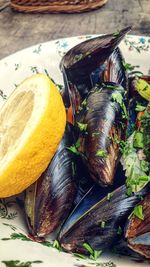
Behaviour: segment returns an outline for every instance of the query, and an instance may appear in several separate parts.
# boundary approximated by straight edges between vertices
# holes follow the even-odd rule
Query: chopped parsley
[[[75,144],[75,147],[78,149],[80,146],[80,140],[79,137]]]
[[[112,34],[115,38],[116,37],[119,36],[120,32],[118,29],[117,31]]]
[[[79,253],[74,253],[74,256],[81,259],[85,259],[83,260],[87,259],[87,257]]]
[[[108,193],[107,196],[107,200],[110,201],[113,195],[113,193]]]
[[[77,155],[80,155],[80,151],[79,153],[78,149],[80,146],[80,139],[78,139],[76,143],[73,145],[69,147],[67,147],[68,150]]]
[[[123,66],[125,70],[132,71],[136,68],[139,68],[139,65],[134,66],[129,63],[126,63],[125,61],[121,62],[123,63]]]
[[[142,160],[141,159],[140,164],[142,171],[147,172],[148,172],[149,168],[149,162],[145,161],[146,160]]]
[[[144,220],[143,207],[142,205],[139,205],[135,207],[132,214],[133,214],[138,218],[142,220]]]
[[[67,148],[69,151],[77,155],[80,155],[80,153],[77,149],[75,145],[71,145],[73,146],[67,147]]]
[[[125,170],[125,174],[127,178],[126,180],[127,190],[127,195],[131,197],[132,193],[137,192],[143,188],[150,180],[150,178],[147,174],[148,166],[149,163],[148,163],[145,161],[139,159],[139,156],[137,152],[137,148],[134,147],[133,144],[135,132],[128,138],[128,140],[127,141],[122,143],[122,147],[121,149],[123,154],[122,157],[121,161],[124,169]]]
[[[92,137],[95,137],[100,135],[100,133],[98,132],[94,132],[93,134],[92,132]]]
[[[59,240],[54,240],[53,244],[53,248],[56,248],[58,251],[62,251],[62,249],[58,241]]]
[[[146,107],[144,106],[139,103],[137,103],[136,106],[135,111],[140,112],[145,111]]]
[[[112,95],[112,100],[118,103],[122,109],[123,113],[123,115],[122,113],[123,118],[128,118],[128,115],[126,107],[123,101],[123,97],[121,93],[119,92],[114,92]]]
[[[103,149],[98,149],[96,153],[96,156],[103,158],[106,158],[107,156],[107,155],[106,151],[102,150]]]
[[[121,233],[123,232],[121,227],[119,226],[117,230],[117,234],[119,235],[123,234]]]
[[[86,106],[87,104],[87,99],[84,99],[82,103],[82,106]]]
[[[87,129],[88,124],[84,124],[84,123],[77,122],[78,127],[80,130],[81,131],[86,131]]]
[[[99,250],[93,250],[91,246],[89,244],[85,243],[84,242],[83,246],[90,254],[90,259],[94,260],[95,262],[100,255],[101,255],[102,251],[102,250],[97,251]]]
[[[101,221],[100,226],[101,228],[105,228],[106,222],[105,221]]]
[[[138,131],[136,131],[134,135],[133,144],[134,147],[137,148],[144,148],[144,136],[142,132]]]
[[[107,84],[103,84],[102,83],[103,87],[110,89],[119,90],[123,90],[121,91],[125,90],[121,87],[117,87],[116,85]]]

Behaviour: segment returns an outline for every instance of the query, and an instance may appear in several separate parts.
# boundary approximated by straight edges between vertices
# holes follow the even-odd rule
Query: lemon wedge
[[[0,111],[0,198],[11,196],[21,192],[37,180],[44,170],[45,170],[53,156],[62,137],[64,132],[66,121],[66,114],[64,105],[60,94],[53,82],[44,74],[35,74],[25,80],[16,88]]]

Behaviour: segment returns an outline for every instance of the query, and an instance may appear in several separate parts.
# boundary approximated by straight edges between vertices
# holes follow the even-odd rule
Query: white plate
[[[10,199],[0,200],[0,267],[8,266],[9,267],[37,267],[79,267],[123,267],[127,266],[132,267],[149,267],[149,262],[136,262],[126,257],[114,256],[111,255],[107,256],[102,256],[98,261],[94,262],[90,260],[79,260],[72,255],[60,252],[53,248],[48,246],[50,243],[45,246],[29,239],[26,226],[24,222],[21,210],[16,203],[16,198]],[[36,72],[43,72],[47,71],[57,84],[63,84],[62,76],[59,67],[59,63],[62,57],[68,49],[69,49],[80,42],[92,37],[93,36],[81,36],[79,37],[67,38],[40,44],[18,52],[0,61],[0,107],[1,107],[16,85],[20,83],[25,78]],[[135,68],[141,71],[145,74],[150,74],[150,38],[146,37],[131,36],[127,36],[120,46],[126,61],[127,62],[140,67]],[[112,265],[107,263],[111,261]]]

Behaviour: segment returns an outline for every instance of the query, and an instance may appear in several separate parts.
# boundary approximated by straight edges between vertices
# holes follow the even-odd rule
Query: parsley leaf
[[[107,155],[106,151],[102,150],[103,149],[98,149],[96,153],[96,156],[103,158],[106,158],[107,156]]]
[[[149,181],[149,177],[146,172],[147,168],[146,167],[147,164],[143,163],[139,158],[137,151],[137,150],[133,145],[134,136],[135,132],[128,138],[129,139],[125,142],[123,142],[122,151],[123,154],[122,155],[121,162],[125,171],[125,174],[127,178],[126,180],[127,190],[127,195],[132,195],[132,192],[137,192],[143,188]],[[142,163],[142,168],[141,166]]]
[[[106,222],[105,221],[101,221],[100,227],[103,228],[105,228]]]
[[[83,255],[78,253],[74,253],[74,256],[78,258],[85,259],[87,259],[87,257]]]
[[[121,235],[122,233],[123,232],[121,227],[119,225],[117,232],[118,235]]]
[[[78,127],[80,130],[81,131],[86,131],[87,129],[88,124],[84,124],[84,123],[77,122]]]
[[[80,155],[80,151],[79,153],[78,149],[80,146],[80,139],[78,139],[75,144],[69,147],[67,147],[68,150],[77,155]]]
[[[138,131],[136,131],[134,135],[133,144],[134,147],[137,148],[144,148],[144,136],[142,132]]]
[[[133,214],[138,218],[142,220],[144,220],[143,207],[142,205],[139,205],[135,207],[133,211]]]
[[[110,201],[111,197],[112,199],[113,193],[108,193],[107,196],[107,200]]]
[[[77,155],[80,155],[80,153],[77,149],[75,145],[72,146],[66,148],[68,149],[68,150],[73,153]]]
[[[94,251],[90,245],[86,243],[84,243],[83,246],[89,253],[93,255]]]
[[[128,118],[128,114],[126,108],[126,107],[123,101],[123,97],[121,93],[119,92],[114,92],[112,95],[112,97],[113,101],[117,102],[119,104],[123,111],[123,118]]]
[[[123,66],[125,70],[127,70],[131,71],[135,69],[135,68],[139,68],[139,65],[134,66],[129,63],[126,63],[125,61],[121,62],[123,63]]]
[[[53,248],[56,248],[58,251],[62,251],[62,249],[58,241],[59,240],[54,240],[53,244]]]
[[[136,106],[135,111],[142,112],[140,111],[145,111],[146,107],[142,105],[139,103],[137,103]]]
[[[89,244],[85,243],[84,242],[83,246],[90,254],[90,259],[94,260],[95,262],[100,255],[101,255],[102,251],[102,250],[97,251],[99,250],[93,250],[91,246]]]

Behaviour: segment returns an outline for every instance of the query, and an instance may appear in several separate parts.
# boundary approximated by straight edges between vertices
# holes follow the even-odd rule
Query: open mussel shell
[[[63,58],[61,62],[60,66],[62,70],[65,69],[70,77],[75,80],[77,80],[83,75],[84,77],[84,73],[89,74],[101,64],[105,62],[105,61],[111,54],[121,41],[124,37],[131,29],[131,27],[127,27],[116,34],[110,34],[96,37],[85,41],[81,43],[69,50]],[[73,72],[74,70],[73,75],[72,74],[72,70]],[[82,72],[80,72],[81,70],[82,68]]]
[[[123,111],[120,105],[114,100],[113,96],[119,94],[124,100],[124,95],[125,91],[121,86],[113,83],[107,83],[101,87],[93,89],[86,99],[86,104],[81,111],[81,115],[79,114],[79,118],[78,123],[82,123],[87,126],[86,133],[85,135],[81,135],[82,153],[84,155],[85,163],[89,171],[92,178],[99,184],[103,186],[107,186],[113,183],[115,173],[120,153],[119,152],[119,142],[123,139],[124,135],[124,130],[122,126],[125,126],[125,122],[122,118],[122,113]]]
[[[150,259],[150,195],[149,193],[139,204],[138,202],[138,206],[141,205],[142,207],[143,215],[143,219],[141,219],[134,215],[133,214],[129,220],[126,231],[126,237],[128,242],[128,246],[133,250],[138,253],[145,256],[145,257]]]
[[[109,201],[107,196],[102,199],[98,201],[92,206],[87,204],[87,210],[84,203],[84,206],[83,203],[88,196],[88,193],[86,195],[82,200],[78,206],[76,207],[67,220],[60,231],[59,238],[61,245],[66,251],[81,253],[88,253],[83,245],[85,243],[89,244],[94,250],[103,250],[112,246],[119,237],[118,231],[119,227],[123,227],[126,219],[127,219],[133,208],[139,201],[141,197],[143,197],[150,193],[150,182],[137,194],[136,193],[129,197],[127,195],[127,190],[125,185],[122,186],[113,191]],[[98,194],[92,194],[92,200],[94,197],[98,197]],[[103,228],[102,226],[102,222],[104,222]],[[83,207],[83,212],[81,211]],[[90,190],[89,194],[91,194]]]
[[[64,80],[65,86],[65,90],[69,92],[70,100],[73,106],[74,112],[78,110],[78,106],[74,102],[74,94],[78,99],[80,94],[81,100],[85,98],[93,86],[93,82],[92,80],[91,73],[95,71],[97,68],[103,72],[104,66],[103,67],[104,62],[108,59],[125,35],[132,28],[128,27],[115,34],[110,34],[93,38],[88,40],[81,43],[69,50],[63,58],[61,62],[60,67],[63,73]],[[121,73],[123,68],[119,68]],[[114,63],[114,59],[110,61]],[[78,90],[79,96],[77,93]],[[112,71],[112,65],[111,68]]]
[[[62,224],[69,214],[72,207],[76,191],[76,188],[74,172],[74,154],[70,152],[67,148],[74,143],[73,130],[70,124],[67,124],[64,136],[59,146],[57,151],[45,172],[41,176],[33,185],[26,190],[25,205],[25,210],[28,224],[31,235],[42,237],[52,232],[59,226]]]
[[[124,59],[121,52],[119,48],[117,47],[110,56],[110,57],[107,58],[103,65],[100,65],[96,70],[91,73],[91,78],[93,87],[101,83],[113,82],[118,84],[122,86],[127,92],[128,90],[128,76],[126,71],[124,67]]]

